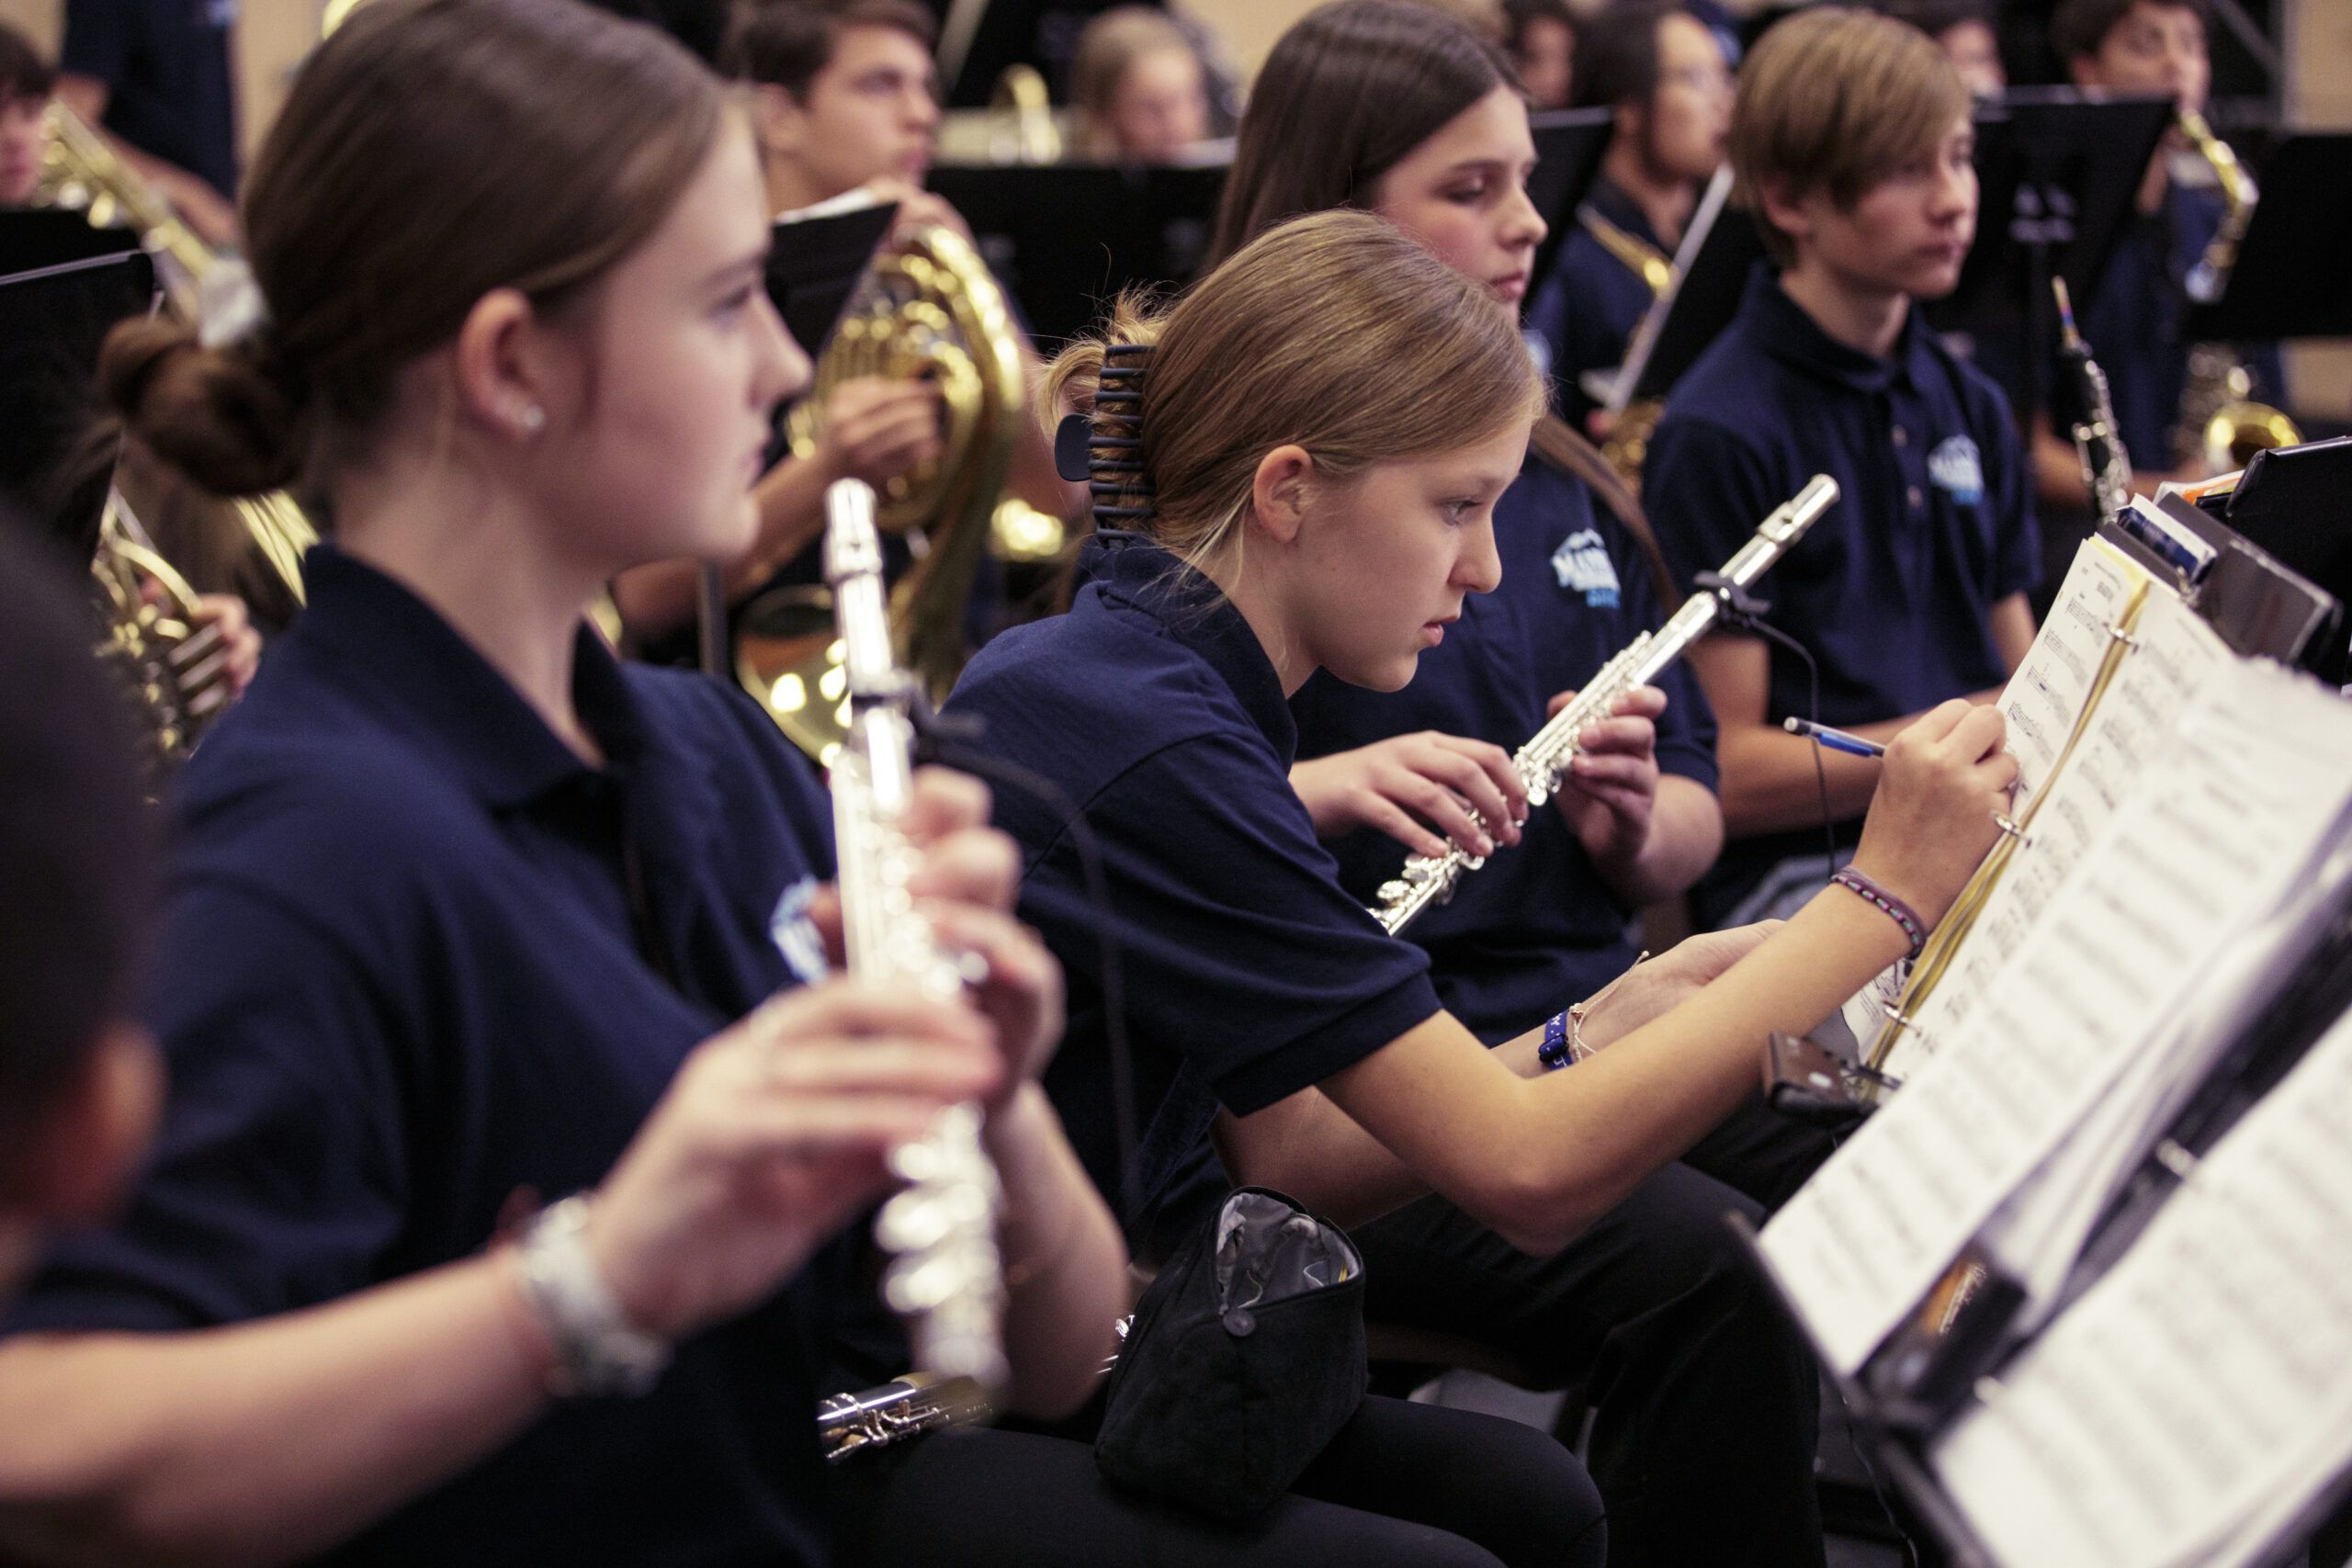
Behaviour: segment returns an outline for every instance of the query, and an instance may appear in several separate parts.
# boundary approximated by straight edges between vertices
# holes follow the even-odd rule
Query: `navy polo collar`
[[[1932,373],[1932,364],[1916,302],[1907,311],[1903,328],[1889,358],[1874,356],[1830,337],[1781,287],[1779,276],[1768,262],[1758,262],[1750,272],[1741,310],[1765,350],[1776,359],[1818,378],[1863,393],[1877,393],[1895,385],[1916,391]]]
[[[433,746],[478,796],[495,810],[521,806],[568,782],[598,772],[564,742],[487,660],[425,602],[396,579],[326,543],[307,554],[303,569],[309,604],[293,635],[313,658],[334,664],[390,716]],[[583,623],[574,654],[574,701],[584,725],[605,751],[612,772],[627,772],[650,751],[641,711],[628,691],[617,660]]]
[[[1287,767],[1296,751],[1296,725],[1270,658],[1244,616],[1215,584],[1141,534],[1104,530],[1089,547],[1088,569],[1108,599],[1119,600],[1156,621],[1169,636],[1199,655],[1226,682]]]
[[[1583,205],[1590,208],[1603,219],[1671,259],[1672,255],[1651,225],[1643,209],[1625,192],[1605,177],[1597,177],[1589,188]]]

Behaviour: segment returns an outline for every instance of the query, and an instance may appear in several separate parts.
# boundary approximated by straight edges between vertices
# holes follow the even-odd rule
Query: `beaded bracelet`
[[[1888,916],[1903,930],[1909,942],[1908,959],[1917,960],[1925,947],[1927,926],[1905,902],[1885,889],[1871,878],[1849,866],[1838,870],[1830,879],[1834,884],[1847,888]]]

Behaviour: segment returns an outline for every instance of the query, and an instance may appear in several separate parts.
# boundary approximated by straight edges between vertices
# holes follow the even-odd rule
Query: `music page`
[[[2112,645],[2110,634],[2153,581],[2146,570],[2118,548],[2095,536],[2080,547],[2030,649],[2004,690],[1998,705],[2007,722],[2007,749],[2017,758],[2020,770],[2013,815],[2022,818],[2046,782],[2089,702],[2096,679]]]
[[[1951,1430],[1934,1455],[1934,1468],[1973,1527],[2009,1568],[2150,1568],[2242,1561],[2266,1545],[2252,1522],[2283,1529],[2316,1488],[2352,1460],[2352,1017],[2339,1021],[2287,1079],[2221,1141],[2120,1262],[2007,1371]]]
[[[2167,748],[2181,716],[2215,674],[2236,666],[2219,636],[2176,595],[2151,589],[2138,616],[2137,642],[2123,658],[2058,774],[2050,780],[2029,820],[2027,840],[2015,848],[1957,949],[1911,1011],[1914,1025],[1902,1033],[1887,1065],[1899,1073],[1912,1070],[1951,1039],[2011,963],[2018,948],[2129,793],[2139,786]]]
[[[2269,666],[2222,664],[2200,697],[2169,731],[2132,741],[2137,771],[2112,781],[2122,799],[2003,947],[2003,960],[1980,980],[1974,1005],[1949,1017],[1949,1034],[1764,1230],[1763,1249],[1839,1372],[1855,1371],[1988,1217],[2065,1138],[2138,1044],[2154,1034],[2225,934],[2271,908],[2315,854],[2352,786],[2352,705]]]
[[[2019,762],[2019,777],[2011,815],[2021,819],[2028,815],[2085,716],[2100,671],[2115,644],[2111,633],[2131,615],[2144,592],[2176,598],[2123,551],[2094,536],[2078,549],[2050,613],[1997,704],[2008,725],[2006,748]],[[1908,979],[1908,964],[1888,968],[1844,1006],[1841,1015],[1866,1055],[1880,1035]]]

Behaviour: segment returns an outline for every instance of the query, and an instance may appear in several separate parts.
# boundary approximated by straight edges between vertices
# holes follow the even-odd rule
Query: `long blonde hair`
[[[1342,482],[1374,464],[1454,451],[1533,422],[1545,409],[1545,388],[1509,310],[1394,225],[1362,211],[1329,211],[1271,228],[1162,312],[1134,297],[1121,299],[1097,336],[1072,344],[1050,367],[1043,393],[1048,407],[1070,406],[1091,414],[1098,456],[1138,466],[1106,500],[1144,511],[1137,526],[1196,570],[1225,550],[1248,507],[1257,468],[1267,452],[1293,444],[1311,454],[1319,474]],[[1138,404],[1097,400],[1108,345],[1151,345]]]

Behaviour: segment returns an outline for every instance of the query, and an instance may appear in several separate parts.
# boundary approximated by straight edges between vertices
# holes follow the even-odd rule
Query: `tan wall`
[[[2324,129],[2352,129],[2352,6],[2340,0],[2288,0],[2284,44],[2287,65],[2287,118],[2290,124]],[[2352,343],[2291,344],[2287,355],[2294,404],[2312,414],[2338,422],[2352,420]]]

